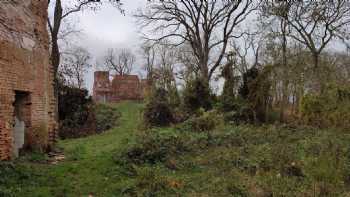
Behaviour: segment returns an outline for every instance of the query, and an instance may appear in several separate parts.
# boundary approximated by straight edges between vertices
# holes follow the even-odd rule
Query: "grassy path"
[[[128,141],[133,139],[133,134],[139,123],[139,119],[140,115],[139,111],[141,106],[138,104],[126,102],[119,104],[118,108],[122,114],[120,122],[120,126],[102,134],[79,139],[61,141],[58,145],[64,149],[67,160],[54,166],[32,164],[28,164],[35,172],[34,182],[24,186],[18,196],[87,196],[92,193],[95,196],[118,196],[122,188],[128,184],[128,180],[120,175],[113,159],[113,157]]]
[[[162,197],[181,196],[187,197],[204,196],[284,196],[288,197],[303,196],[350,196],[350,172],[349,168],[350,160],[350,133],[329,129],[323,130],[312,128],[288,128],[269,125],[256,127],[251,125],[239,126],[225,125],[212,131],[213,136],[211,145],[206,144],[207,136],[194,130],[184,130],[173,127],[153,129],[153,133],[144,139],[153,140],[148,144],[140,144],[145,164],[135,164],[129,160],[126,166],[118,165],[116,161],[117,155],[126,148],[127,142],[135,142],[135,133],[140,121],[140,113],[141,105],[133,103],[121,103],[117,106],[122,115],[120,126],[102,134],[79,139],[61,141],[58,145],[65,149],[66,160],[56,165],[33,163],[27,158],[15,162],[14,167],[9,167],[8,173],[0,168],[0,196],[13,197],[86,197],[90,194],[95,197],[119,197],[123,193],[127,196],[158,196]],[[148,159],[155,159],[156,163]]]

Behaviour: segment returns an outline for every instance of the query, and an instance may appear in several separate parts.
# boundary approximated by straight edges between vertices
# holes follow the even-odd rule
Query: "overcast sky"
[[[145,8],[147,1],[143,0],[131,0],[127,1],[124,1],[125,16],[121,14],[118,9],[110,5],[106,4],[96,11],[86,10],[70,15],[69,21],[75,21],[77,28],[82,30],[82,33],[79,37],[79,39],[71,39],[76,40],[75,45],[85,48],[90,52],[93,58],[91,62],[93,64],[93,68],[86,76],[86,86],[91,92],[93,84],[93,72],[100,67],[104,65],[96,65],[96,60],[101,59],[109,48],[122,48],[124,47],[132,49],[138,57],[138,60],[135,64],[132,74],[140,74],[142,67],[142,61],[140,57],[140,50],[141,38],[139,34],[140,30],[133,15],[137,12],[138,9]],[[344,50],[341,46],[333,43],[330,48],[337,50]],[[51,7],[48,14],[52,15],[53,11]]]
[[[82,33],[79,37],[79,39],[75,39],[74,45],[80,46],[87,49],[91,54],[93,58],[92,63],[94,68],[86,75],[86,86],[91,92],[93,83],[93,71],[99,68],[95,67],[102,66],[95,63],[99,58],[103,57],[108,48],[118,48],[125,47],[130,48],[137,53],[141,42],[140,34],[138,32],[140,31],[136,24],[135,18],[131,16],[136,13],[137,9],[145,7],[147,1],[143,0],[133,0],[131,1],[125,1],[123,7],[125,10],[125,16],[121,14],[117,8],[107,4],[103,6],[97,11],[85,10],[79,13],[70,15],[69,20],[75,22],[78,29],[82,30]],[[138,74],[141,68],[140,57],[139,60],[136,64],[133,74]],[[49,14],[52,15],[52,10],[49,9]]]

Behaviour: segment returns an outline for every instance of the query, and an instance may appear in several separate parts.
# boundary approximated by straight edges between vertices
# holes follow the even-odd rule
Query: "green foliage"
[[[181,182],[179,182],[175,179],[170,178],[161,174],[161,169],[157,168],[141,167],[137,167],[136,172],[137,176],[135,185],[131,187],[126,189],[122,192],[124,195],[131,196],[166,196],[170,193],[175,194],[176,192],[176,188],[181,186]]]
[[[258,78],[259,74],[259,70],[255,67],[254,67],[250,69],[245,73],[243,75],[243,82],[240,88],[239,89],[239,95],[244,99],[248,100],[251,93],[257,90],[251,89],[251,83],[255,83],[253,82]]]
[[[128,161],[134,164],[143,164],[147,163],[151,164],[155,164],[159,162],[164,162],[172,156],[178,154],[180,154],[187,151],[187,146],[186,138],[182,137],[178,134],[170,132],[163,132],[158,129],[153,129],[145,131],[134,144],[127,149],[125,153],[122,153],[124,160]],[[117,158],[117,162],[121,160]]]
[[[32,152],[25,154],[23,160],[25,160],[36,163],[46,163],[48,161],[48,157],[46,153],[38,152]],[[19,159],[22,160],[22,158]]]
[[[116,107],[112,105],[100,104],[96,104],[94,108],[94,112],[96,121],[96,132],[99,133],[113,128],[117,126],[118,124],[118,119],[119,119],[121,115],[117,108],[118,107]]]
[[[114,127],[117,126],[117,121],[121,115],[116,108],[110,105],[100,104],[94,104],[91,99],[88,95],[88,91],[86,90],[64,86],[60,87],[59,104],[59,111],[60,125],[59,134],[62,139],[71,138],[77,138],[95,134],[97,133],[101,133]]]
[[[1,162],[0,165],[0,196],[7,197],[13,197],[18,196],[15,194],[21,191],[21,186],[23,186],[25,182],[30,180],[30,178],[34,176],[33,175],[28,169],[21,166],[17,166],[12,163],[6,162]]]
[[[67,154],[67,159],[75,161],[83,159],[85,154],[87,153],[86,147],[80,144],[76,146],[69,152],[68,156]]]
[[[161,88],[155,88],[152,92],[145,107],[143,116],[145,125],[150,127],[157,126],[167,126],[174,122],[174,118],[170,103],[169,102],[168,92],[165,90]]]
[[[142,105],[134,103],[120,103],[117,108],[122,114],[120,121],[120,126],[102,134],[84,138],[64,140],[59,142],[60,147],[64,148],[67,159],[55,165],[42,164],[24,160],[0,164],[0,196],[87,196],[91,193],[95,196],[271,196],[284,196],[288,197],[303,196],[348,196],[350,181],[350,142],[350,133],[334,129],[321,129],[297,127],[265,126],[227,126],[211,130],[212,138],[211,143],[207,144],[207,137],[205,133],[192,132],[181,126],[176,127],[152,129],[135,136],[135,131],[141,120],[139,113]],[[134,149],[138,153],[129,158],[128,153],[135,153]]]
[[[234,62],[230,61],[223,67],[221,75],[225,80],[225,82],[223,88],[223,94],[222,92],[223,101],[233,99],[235,96],[235,91],[234,93],[235,85],[235,79],[233,67],[233,63]]]
[[[126,188],[133,188],[133,181],[128,177],[118,171],[112,157],[117,152],[121,152],[125,147],[125,143],[132,140],[134,132],[137,127],[141,122],[140,111],[143,106],[138,103],[124,102],[116,105],[122,116],[119,120],[120,126],[102,134],[98,135],[89,136],[85,138],[60,140],[57,145],[64,150],[65,160],[61,161],[54,165],[42,162],[40,156],[36,156],[26,155],[18,160],[12,161],[14,163],[0,162],[0,196],[9,197],[26,197],[30,196],[47,197],[78,196],[87,196],[92,193],[95,196],[118,196]]]
[[[350,129],[350,86],[329,85],[326,89],[322,94],[318,95],[309,94],[303,97],[301,105],[301,113],[304,121],[307,124],[320,127],[337,127],[346,129]]]
[[[268,126],[250,126],[228,127],[213,130],[211,137],[211,144],[207,143],[205,134],[193,132],[189,132],[188,126],[182,125],[176,128],[162,128],[150,131],[139,137],[137,141],[130,146],[127,151],[116,157],[118,161],[123,161],[124,166],[132,166],[132,175],[137,180],[144,179],[144,173],[139,174],[138,170],[147,168],[149,182],[145,184],[137,184],[133,187],[133,191],[140,191],[144,194],[149,192],[157,196],[166,196],[174,192],[185,196],[190,194],[205,195],[211,196],[215,195],[222,196],[256,196],[260,195],[267,196],[341,196],[345,194],[347,186],[350,182],[348,166],[350,159],[347,155],[350,151],[349,136],[335,130],[321,130],[309,128],[295,128]],[[160,180],[170,179],[175,176],[178,182],[184,185],[171,191],[166,186],[154,188],[154,185],[160,184]]]
[[[218,108],[224,115],[224,120],[229,123],[232,124],[239,124],[254,123],[254,112],[249,103],[245,100],[239,97],[235,98],[230,98],[222,96],[221,98],[221,102],[219,103]]]
[[[260,122],[268,122],[267,117],[267,111],[269,110],[270,106],[270,92],[271,84],[269,78],[272,68],[273,67],[267,66],[266,66],[259,72],[257,78],[249,83],[249,89],[250,89],[247,100],[251,108],[254,112],[254,120]]]
[[[186,111],[190,113],[196,112],[198,109],[202,108],[206,110],[208,110],[212,108],[212,96],[211,94],[209,85],[205,83],[205,81],[200,78],[197,78],[192,80],[187,83],[183,92],[183,103],[185,110]]]
[[[216,128],[223,125],[223,117],[218,111],[214,110],[208,111],[204,111],[204,109],[201,109],[198,115],[190,118],[183,123],[183,127],[187,128],[189,131],[200,132],[208,132],[212,131]]]
[[[271,68],[270,67],[266,67],[261,71],[254,67],[243,74],[243,82],[238,91],[239,95],[235,96],[232,89],[233,85],[234,85],[232,80],[225,82],[224,92],[220,97],[218,105],[218,109],[224,113],[225,121],[236,124],[245,123],[269,122],[270,97],[269,92],[270,88],[269,75]]]
[[[88,91],[76,88],[61,85],[59,88],[59,96],[58,100],[59,112],[59,119],[60,123],[59,128],[59,135],[62,139],[71,138],[76,138],[94,134],[96,129],[94,113],[93,112],[93,105],[91,97],[88,96]]]

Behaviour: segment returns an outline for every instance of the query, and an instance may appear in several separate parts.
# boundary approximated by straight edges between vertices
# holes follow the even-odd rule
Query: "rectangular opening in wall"
[[[26,132],[28,132],[31,126],[31,101],[30,94],[29,92],[19,91],[15,91],[14,111],[13,116],[14,114],[14,122],[13,133],[12,150],[14,157],[18,157],[26,142],[25,141]]]

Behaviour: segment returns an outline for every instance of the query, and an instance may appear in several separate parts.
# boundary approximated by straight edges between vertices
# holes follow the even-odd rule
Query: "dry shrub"
[[[309,94],[304,97],[301,104],[301,112],[304,123],[314,126],[321,127],[336,127],[340,128],[349,129],[350,127],[350,86],[329,85],[326,89],[322,94],[318,95]]]

